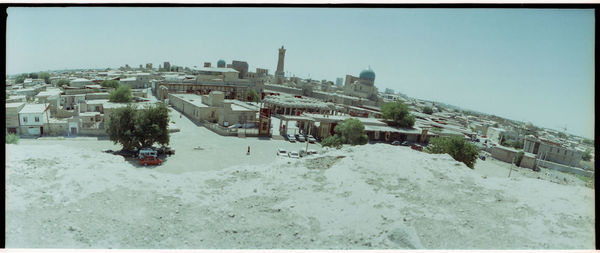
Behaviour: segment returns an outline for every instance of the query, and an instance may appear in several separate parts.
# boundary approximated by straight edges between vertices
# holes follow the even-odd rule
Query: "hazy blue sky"
[[[349,74],[356,75],[370,65],[376,73],[375,83],[381,92],[388,87],[414,97],[443,102],[466,108],[533,123],[539,126],[556,129],[566,125],[570,133],[590,137],[594,135],[594,10],[544,9],[364,9],[204,8],[9,8],[7,24],[7,74],[70,68],[99,68],[152,63],[155,67],[165,61],[177,66],[201,66],[206,60],[216,64],[217,59],[247,61],[252,72],[258,67],[270,69],[273,74],[277,60],[277,47],[286,47],[285,71],[297,76],[331,80]]]

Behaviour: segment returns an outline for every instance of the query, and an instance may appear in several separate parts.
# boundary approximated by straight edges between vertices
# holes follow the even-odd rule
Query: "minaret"
[[[277,68],[275,74],[276,79],[276,83],[281,84],[283,81],[285,75],[284,74],[284,60],[286,48],[285,50],[283,46],[279,49],[279,52]]]

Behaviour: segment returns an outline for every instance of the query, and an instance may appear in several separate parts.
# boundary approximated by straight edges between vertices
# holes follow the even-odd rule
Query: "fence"
[[[555,170],[563,172],[573,173],[579,175],[585,176],[588,177],[592,177],[594,172],[593,171],[589,171],[578,168],[568,166],[548,161],[540,160],[537,161],[537,166]]]
[[[220,125],[216,123],[212,123],[207,121],[203,121],[202,124],[203,126],[220,135],[229,136],[239,136],[254,137],[259,136],[259,129],[257,128],[231,128],[220,126]],[[271,135],[270,131],[269,133],[269,137]]]

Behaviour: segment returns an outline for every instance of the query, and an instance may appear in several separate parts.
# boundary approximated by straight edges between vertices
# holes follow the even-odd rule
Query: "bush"
[[[415,122],[415,117],[409,113],[408,106],[398,101],[386,103],[381,107],[382,117],[385,119],[393,121],[391,125],[396,126],[408,128],[412,128]]]
[[[7,134],[5,140],[7,145],[8,144],[18,144],[19,140],[19,136],[14,134]]]
[[[423,108],[423,113],[431,115],[432,113],[433,115],[433,109],[431,107],[427,106]]]
[[[474,165],[478,157],[479,152],[479,148],[473,144],[464,139],[463,137],[456,136],[454,137],[435,137],[431,139],[428,146],[425,151],[429,153],[436,154],[446,153],[452,156],[456,161],[462,162],[470,168],[474,170]]]
[[[517,166],[520,166],[520,164],[524,155],[524,152],[523,151],[519,151],[516,155],[514,164]]]
[[[329,136],[322,141],[321,144],[324,147],[333,147],[338,148],[338,149],[342,147],[342,143],[341,139],[337,136]]]
[[[132,99],[132,95],[131,88],[127,86],[120,86],[115,90],[111,91],[108,98],[110,102],[122,102],[126,103],[127,102],[131,102]]]

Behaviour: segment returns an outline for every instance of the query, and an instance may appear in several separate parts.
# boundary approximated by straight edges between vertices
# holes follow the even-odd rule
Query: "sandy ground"
[[[474,171],[446,155],[431,155],[406,148],[380,144],[320,150],[320,154],[298,160],[276,157],[275,150],[279,147],[294,149],[306,146],[282,141],[219,136],[182,118],[176,117],[177,126],[183,131],[172,135],[172,145],[178,152],[159,167],[142,167],[119,156],[102,153],[100,149],[113,147],[112,142],[83,138],[60,140],[23,140],[17,145],[6,145],[6,246],[12,248],[212,248],[311,249],[393,249],[417,248],[440,249],[590,249],[594,248],[594,192],[575,177],[565,179],[568,175],[557,172],[551,176],[536,178],[541,174],[518,168],[509,179],[507,167],[499,161],[478,161]],[[248,144],[252,148],[250,157],[246,153]],[[201,146],[204,150],[193,150],[194,146]]]

